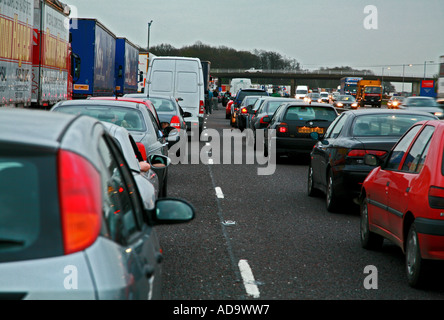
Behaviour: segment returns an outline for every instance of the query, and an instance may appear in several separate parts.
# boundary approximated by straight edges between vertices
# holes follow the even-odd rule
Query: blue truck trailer
[[[73,89],[73,99],[83,99],[89,96],[111,96],[115,95],[116,83],[115,69],[116,53],[116,36],[96,19],[82,18],[73,18],[71,21],[71,27],[72,51],[79,57],[81,66],[79,76],[74,80]]]
[[[116,86],[116,94],[121,95],[138,92],[138,75],[139,53],[139,47],[135,45],[125,38],[116,38],[116,59],[115,64]]]

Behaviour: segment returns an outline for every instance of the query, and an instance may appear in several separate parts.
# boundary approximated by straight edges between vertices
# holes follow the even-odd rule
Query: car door
[[[381,168],[377,175],[375,175],[372,181],[372,186],[367,195],[369,200],[369,218],[371,223],[381,228],[387,232],[392,233],[390,228],[389,217],[397,215],[402,217],[402,214],[398,211],[390,207],[389,200],[389,189],[390,193],[395,192],[393,188],[397,188],[402,183],[402,176],[404,173],[399,171],[401,161],[408,149],[413,139],[421,127],[422,126],[415,126],[402,137],[394,147],[391,152],[386,163]]]
[[[428,152],[431,139],[435,128],[432,126],[426,126],[416,137],[402,161],[398,171],[392,171],[388,187],[387,201],[388,203],[388,225],[391,232],[400,242],[403,236],[403,218],[409,206],[410,197],[409,192],[416,192],[420,172]],[[415,136],[409,135],[407,141],[411,142]],[[421,128],[418,124],[417,128]]]
[[[155,290],[156,276],[160,276],[158,254],[152,228],[146,225],[143,218],[143,205],[135,182],[123,156],[114,141],[109,136],[104,136],[103,140],[99,142],[99,149],[103,162],[109,173],[104,182],[104,202],[106,206],[104,213],[104,218],[107,230],[106,234],[116,245],[120,253],[120,264],[126,270],[125,288],[120,288],[116,284],[116,289],[121,297],[127,299],[151,299]],[[106,265],[102,268],[111,268]]]
[[[158,123],[153,114],[148,110],[146,110],[147,121],[146,121],[148,126],[150,127],[150,131],[153,132],[152,143],[149,150],[148,149],[148,154],[161,154],[167,156],[168,156],[168,144],[164,135],[161,129],[158,125]]]
[[[313,171],[313,178],[316,184],[326,187],[327,176],[328,172],[327,171],[330,161],[331,154],[334,150],[336,144],[335,141],[339,136],[343,129],[343,128],[347,121],[348,115],[344,113],[335,119],[329,127],[323,139],[317,142],[314,147],[311,154],[311,163]]]

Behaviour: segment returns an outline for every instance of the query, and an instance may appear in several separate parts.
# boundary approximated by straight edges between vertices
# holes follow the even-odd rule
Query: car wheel
[[[406,271],[409,285],[416,288],[421,286],[424,282],[426,273],[427,261],[423,260],[421,256],[419,244],[418,237],[416,229],[414,222],[410,228],[406,241],[405,255],[406,263]]]
[[[376,250],[382,248],[384,238],[381,236],[370,231],[369,227],[368,212],[368,205],[367,198],[364,198],[360,206],[360,228],[361,246],[366,249]]]
[[[333,185],[333,174],[331,170],[331,168],[327,178],[326,201],[326,206],[328,211],[331,212],[335,212],[338,208],[338,198],[335,193]]]
[[[319,190],[315,188],[314,187],[313,174],[313,170],[311,164],[308,169],[307,189],[307,192],[308,196],[312,197],[320,195],[319,194]]]

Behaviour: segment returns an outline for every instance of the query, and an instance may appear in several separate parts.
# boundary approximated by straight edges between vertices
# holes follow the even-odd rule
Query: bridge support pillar
[[[290,98],[294,98],[296,93],[296,81],[295,79],[291,79],[291,82],[290,87],[291,85],[290,94]]]
[[[414,94],[418,96],[420,95],[420,82],[412,82],[412,94]]]

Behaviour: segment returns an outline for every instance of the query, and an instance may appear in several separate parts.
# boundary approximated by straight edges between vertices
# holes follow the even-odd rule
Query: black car
[[[235,112],[236,112],[243,100],[246,96],[269,96],[268,92],[263,89],[247,88],[245,89],[240,89],[237,93],[234,99],[234,102],[232,107]]]
[[[354,97],[351,95],[339,95],[333,103],[333,105],[334,107],[339,109],[339,111],[342,111],[346,109],[356,109],[358,108],[358,104],[356,101],[355,97]]]
[[[311,158],[308,173],[307,191],[309,196],[315,196],[321,192],[325,194],[327,210],[334,213],[339,208],[340,204],[349,203],[360,194],[362,183],[374,167],[364,164],[364,155],[369,154],[374,154],[380,157],[384,157],[399,139],[414,123],[423,120],[437,119],[438,118],[425,112],[384,109],[382,110],[358,109],[343,112],[330,126],[323,137],[314,132],[310,135],[317,141],[311,153]]]
[[[276,142],[276,156],[286,155],[289,156],[300,154],[309,154],[316,142],[310,136],[310,132],[316,132],[322,137],[329,126],[337,117],[338,113],[334,107],[322,103],[302,104],[297,102],[284,104],[280,106],[271,119],[267,129],[276,129],[276,139],[270,140],[272,143]],[[268,136],[268,130],[265,131],[264,148],[266,154],[269,149]]]
[[[255,103],[261,96],[245,96],[241,103],[235,112],[235,126],[241,130],[245,130],[244,129],[249,126],[249,121],[251,117],[251,112],[252,108]]]
[[[302,103],[302,101],[294,99],[286,98],[273,97],[269,96],[270,97],[262,97],[256,102],[251,111],[252,115],[251,120],[249,124],[249,128],[253,130],[254,136],[257,129],[265,129],[269,124],[271,118],[280,105],[285,103],[292,102],[297,102]]]

